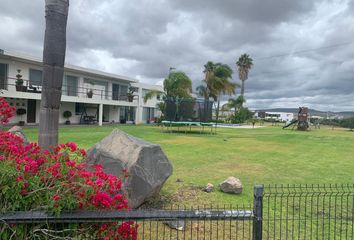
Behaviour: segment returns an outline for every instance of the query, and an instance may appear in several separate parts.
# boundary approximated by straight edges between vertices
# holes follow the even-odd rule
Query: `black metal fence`
[[[354,239],[354,184],[339,185],[335,184],[327,185],[278,185],[268,186],[264,188],[263,203],[263,239]]]
[[[239,209],[229,206],[210,209],[204,208],[198,208],[166,210],[150,210],[114,211],[108,211],[102,212],[92,211],[64,213],[57,217],[52,216],[42,212],[18,212],[5,214],[1,216],[0,231],[2,235],[1,239],[43,239],[97,239],[90,234],[95,226],[100,224],[115,223],[119,224],[131,220],[139,224],[138,233],[138,239],[252,239],[252,225],[253,213],[249,210]]]
[[[146,209],[118,212],[114,211],[96,212],[78,212],[64,213],[57,217],[41,212],[23,212],[7,213],[0,215],[0,239],[95,239],[90,233],[94,225],[105,223],[119,223],[132,220],[139,224],[138,239],[246,239],[258,240],[263,239],[354,239],[354,183],[345,185],[287,185],[255,186],[254,193],[253,207],[221,206],[223,207],[183,208],[166,210]]]
[[[165,120],[170,121],[175,121],[200,122],[204,123],[205,122],[212,122],[212,113],[213,101],[206,100],[202,99],[168,99],[164,101],[166,106],[164,111]]]

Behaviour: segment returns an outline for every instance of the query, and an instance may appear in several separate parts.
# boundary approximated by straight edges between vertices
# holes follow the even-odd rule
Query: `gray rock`
[[[7,131],[13,133],[18,136],[24,140],[24,143],[22,144],[26,145],[30,143],[29,142],[27,138],[23,132],[21,127],[19,126],[14,126]]]
[[[228,193],[233,193],[238,194],[242,193],[243,188],[242,184],[240,180],[234,177],[229,177],[219,185],[221,190],[222,191]]]
[[[87,153],[87,161],[88,165],[95,164],[102,164],[104,171],[124,179],[124,188],[126,192],[129,205],[132,208],[136,208],[149,199],[157,195],[167,179],[172,173],[172,166],[160,147],[159,145],[149,143],[136,138],[125,133],[115,128],[110,135],[106,137],[91,148]],[[126,180],[124,177],[123,169],[126,169],[129,175]]]
[[[214,187],[214,185],[210,183],[209,182],[203,190],[205,192],[209,193],[213,191]]]
[[[184,231],[186,226],[186,224],[184,220],[177,220],[173,221],[165,221],[164,223],[171,228],[174,229],[181,231]]]

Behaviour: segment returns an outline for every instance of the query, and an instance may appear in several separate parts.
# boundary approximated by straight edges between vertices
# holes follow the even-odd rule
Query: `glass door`
[[[113,84],[112,87],[112,100],[119,100],[119,89],[120,89],[118,84]]]
[[[6,91],[7,87],[7,72],[8,66],[9,65],[5,64],[0,63],[0,89],[5,89]]]

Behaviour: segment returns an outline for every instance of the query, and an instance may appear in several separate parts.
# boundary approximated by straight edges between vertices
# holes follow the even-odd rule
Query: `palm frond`
[[[162,93],[161,92],[156,90],[151,90],[145,94],[144,98],[144,102],[145,104],[148,100],[153,98],[153,97],[158,95]]]

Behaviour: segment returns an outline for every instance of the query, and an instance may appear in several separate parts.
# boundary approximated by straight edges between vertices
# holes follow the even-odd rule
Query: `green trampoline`
[[[174,100],[170,99],[165,101],[165,113],[164,111],[165,120],[161,122],[162,124],[162,128],[170,132],[177,131],[182,131],[186,132],[196,128],[200,133],[204,132],[205,128],[210,128],[210,134],[215,133],[216,124],[212,122],[212,110],[213,102],[208,100],[194,99],[176,99]]]

